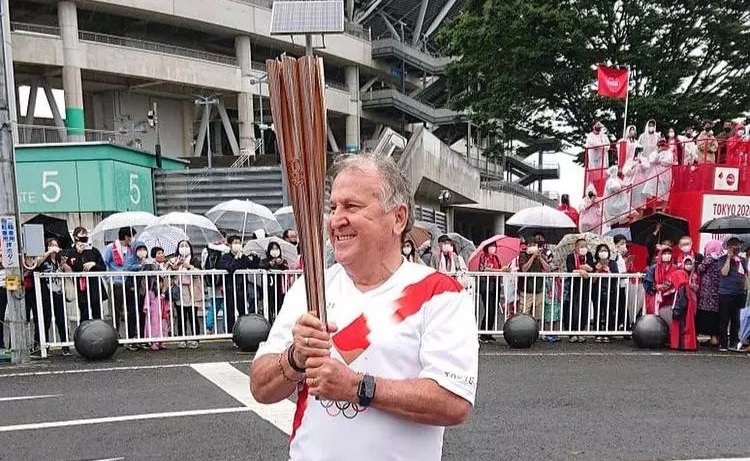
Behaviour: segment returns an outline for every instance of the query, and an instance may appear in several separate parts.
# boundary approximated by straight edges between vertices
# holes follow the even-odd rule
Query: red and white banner
[[[739,168],[725,167],[716,167],[714,175],[714,190],[721,191],[737,191],[739,183]]]
[[[712,219],[731,215],[750,217],[750,196],[726,195],[703,195],[703,202],[701,220],[701,225]],[[721,240],[726,236],[723,234],[700,234],[700,251],[703,251],[707,242],[714,239]]]
[[[611,68],[600,64],[597,68],[598,90],[599,95],[607,98],[620,99],[626,98],[628,93],[629,73],[627,68]]]

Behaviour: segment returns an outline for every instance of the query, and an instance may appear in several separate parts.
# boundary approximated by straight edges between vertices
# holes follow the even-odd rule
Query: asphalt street
[[[539,344],[527,351],[514,351],[502,345],[482,345],[477,405],[469,422],[446,431],[444,461],[488,460],[643,461],[750,457],[748,379],[750,375],[750,357],[743,354],[640,352],[628,342],[606,344]],[[287,401],[271,410],[250,400],[246,373],[251,355],[239,353],[227,343],[205,344],[198,350],[119,352],[112,361],[93,364],[76,357],[56,357],[21,367],[0,366],[0,460],[175,460],[285,460],[293,404]]]

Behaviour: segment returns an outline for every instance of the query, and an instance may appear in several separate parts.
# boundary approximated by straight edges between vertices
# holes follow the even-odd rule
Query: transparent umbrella
[[[286,206],[276,210],[273,214],[278,222],[282,229],[296,229],[296,224],[292,206]]]
[[[184,231],[187,235],[192,245],[203,246],[221,241],[223,237],[214,223],[206,217],[187,212],[172,212],[158,218],[151,226],[161,225],[174,226]]]
[[[139,211],[129,211],[125,212],[116,213],[102,220],[91,232],[91,237],[95,237],[102,234],[104,242],[113,241],[117,239],[119,229],[125,227],[132,227],[138,234],[156,221],[157,217],[151,213]]]
[[[178,242],[185,240],[189,240],[187,233],[182,229],[174,226],[166,225],[155,225],[146,229],[137,236],[136,240],[145,244],[150,252],[155,247],[159,247],[163,249],[166,255],[176,254],[178,249]]]
[[[259,229],[263,229],[267,235],[278,235],[282,233],[281,226],[271,211],[267,207],[249,200],[230,200],[218,204],[205,214],[218,228],[239,232],[244,241],[245,236]]]

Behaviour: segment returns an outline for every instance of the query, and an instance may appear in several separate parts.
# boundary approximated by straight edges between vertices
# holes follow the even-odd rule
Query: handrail
[[[37,33],[47,35],[60,36],[60,28],[55,26],[51,26],[36,24],[15,22],[11,22],[11,32],[26,32]]]

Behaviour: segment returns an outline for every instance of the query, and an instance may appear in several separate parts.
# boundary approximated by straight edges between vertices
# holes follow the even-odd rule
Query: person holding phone
[[[42,313],[44,321],[45,334],[49,336],[53,313],[58,335],[50,337],[55,342],[67,342],[68,338],[67,331],[67,322],[63,292],[63,277],[46,277],[41,279],[40,285],[42,302]],[[62,272],[68,258],[62,252],[59,242],[56,238],[47,238],[46,243],[47,251],[36,259],[36,271],[47,274],[52,274]],[[69,347],[62,347],[62,353],[67,356],[71,355]]]
[[[729,235],[725,241],[726,254],[721,256],[715,263],[720,267],[719,288],[719,351],[723,352],[728,351],[730,345],[741,349],[739,342],[739,329],[740,311],[744,306],[746,295],[745,286],[748,270],[746,261],[740,257],[743,241],[735,235]]]

